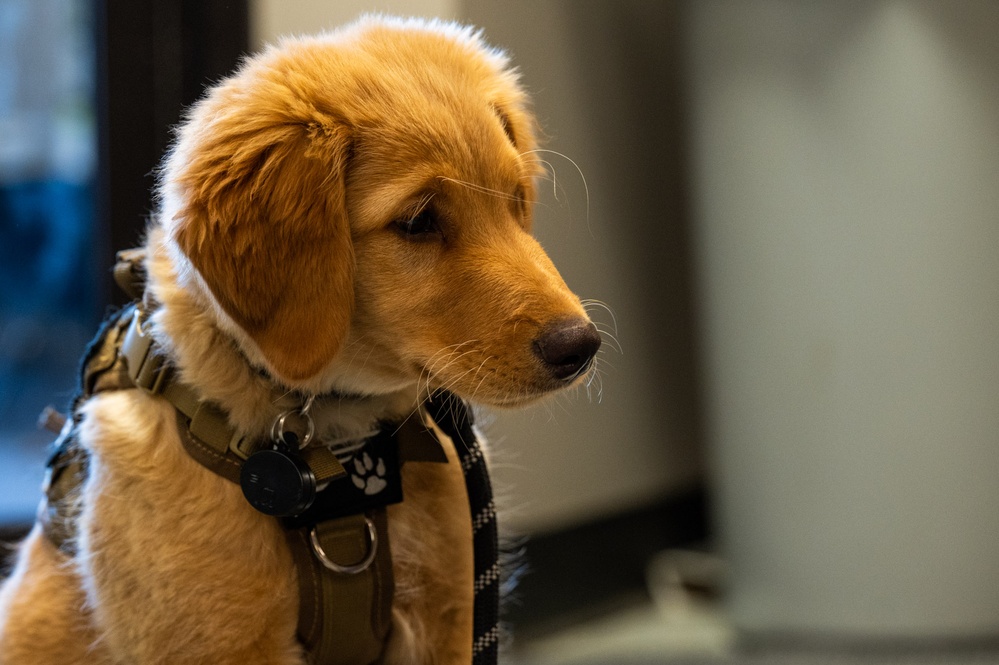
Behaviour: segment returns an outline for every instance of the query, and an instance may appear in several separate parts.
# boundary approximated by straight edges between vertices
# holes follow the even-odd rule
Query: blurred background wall
[[[722,548],[732,567],[729,602],[735,620],[748,630],[934,638],[999,633],[999,326],[999,45],[999,3],[978,1],[734,2],[689,2],[690,145],[707,409]]]

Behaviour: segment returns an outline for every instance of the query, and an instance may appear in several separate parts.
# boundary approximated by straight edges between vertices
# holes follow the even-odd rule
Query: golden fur
[[[538,360],[533,342],[552,321],[588,319],[529,230],[537,164],[533,123],[524,94],[503,55],[486,47],[473,31],[445,24],[367,18],[340,31],[313,38],[290,39],[247,62],[191,109],[160,175],[159,205],[147,239],[149,287],[157,308],[150,321],[154,336],[169,350],[182,380],[227,411],[234,428],[262,438],[279,412],[299,404],[297,395],[339,392],[369,396],[344,402],[317,426],[322,438],[367,432],[378,419],[408,417],[432,389],[447,388],[472,401],[499,406],[523,404],[572,382],[554,379]],[[304,663],[295,635],[297,604],[295,571],[278,522],[250,508],[237,486],[200,467],[180,445],[172,406],[138,390],[101,393],[82,406],[81,442],[92,456],[91,472],[82,491],[77,558],[67,561],[36,528],[21,547],[16,567],[0,593],[0,662],[4,665],[210,663],[293,665]],[[397,591],[385,664],[471,662],[472,553],[469,509],[456,453],[448,443],[448,465],[410,464],[403,468],[405,501],[388,510]],[[398,223],[433,210],[431,231],[407,234]],[[289,392],[275,402],[274,385],[259,369]]]

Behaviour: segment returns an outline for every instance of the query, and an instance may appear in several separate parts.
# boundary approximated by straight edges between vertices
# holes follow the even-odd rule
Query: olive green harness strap
[[[391,624],[391,611],[394,588],[388,542],[386,514],[382,508],[367,515],[356,515],[323,522],[314,527],[287,531],[288,541],[300,577],[299,616],[299,638],[316,663],[329,662],[367,664],[375,662],[381,653]],[[337,572],[327,569],[330,564],[346,569],[359,568],[373,555],[374,561],[356,572]],[[316,556],[317,543],[323,558]]]

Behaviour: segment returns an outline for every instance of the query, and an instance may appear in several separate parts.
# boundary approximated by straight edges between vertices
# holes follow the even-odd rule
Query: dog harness
[[[486,463],[474,431],[470,410],[459,397],[441,390],[420,406],[420,420],[412,417],[401,423],[385,423],[370,437],[333,450],[324,445],[308,446],[314,434],[310,399],[299,409],[280,414],[267,441],[242,438],[229,426],[225,414],[213,404],[199,400],[192,388],[174,379],[169,359],[144,330],[145,309],[140,302],[146,288],[142,249],[119,253],[115,279],[135,301],[106,319],[82,359],[79,387],[51,456],[40,518],[49,540],[71,557],[75,551],[76,524],[80,509],[79,494],[88,472],[87,452],[78,444],[79,406],[99,392],[137,388],[168,400],[175,408],[181,440],[188,455],[212,472],[241,486],[250,505],[281,520],[298,574],[299,600],[298,636],[311,665],[369,665],[379,659],[391,624],[393,585],[386,507],[403,500],[400,468],[406,462],[447,463],[447,458],[434,431],[434,426],[450,438],[458,451],[472,515],[474,567],[473,665],[495,665],[497,658],[500,572],[495,511]]]

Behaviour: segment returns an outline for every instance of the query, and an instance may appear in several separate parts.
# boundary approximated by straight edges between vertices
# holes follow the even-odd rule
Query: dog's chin
[[[466,381],[464,375],[435,374],[428,380],[433,373],[418,362],[406,368],[406,363],[398,362],[404,369],[400,371],[390,365],[376,366],[372,362],[360,367],[352,364],[342,365],[334,363],[321,381],[325,392],[361,396],[384,396],[394,394],[410,395],[415,400],[427,399],[437,391],[446,390],[468,402],[483,406],[511,410],[530,406],[554,398],[567,391],[588,383],[596,370],[594,362],[571,378],[559,379],[542,374],[525,376],[522,381],[495,385],[479,380]]]
[[[595,370],[591,367],[572,379],[561,381],[554,380],[526,385],[517,390],[499,389],[492,391],[482,386],[475,386],[474,390],[467,392],[460,386],[452,385],[447,388],[463,400],[483,406],[507,410],[513,410],[532,406],[550,399],[554,399],[565,392],[586,384]]]
[[[554,395],[557,391],[544,392],[529,394],[523,394],[512,397],[506,397],[489,399],[478,396],[474,398],[468,398],[469,400],[486,407],[507,410],[514,410],[528,407],[537,404]]]

